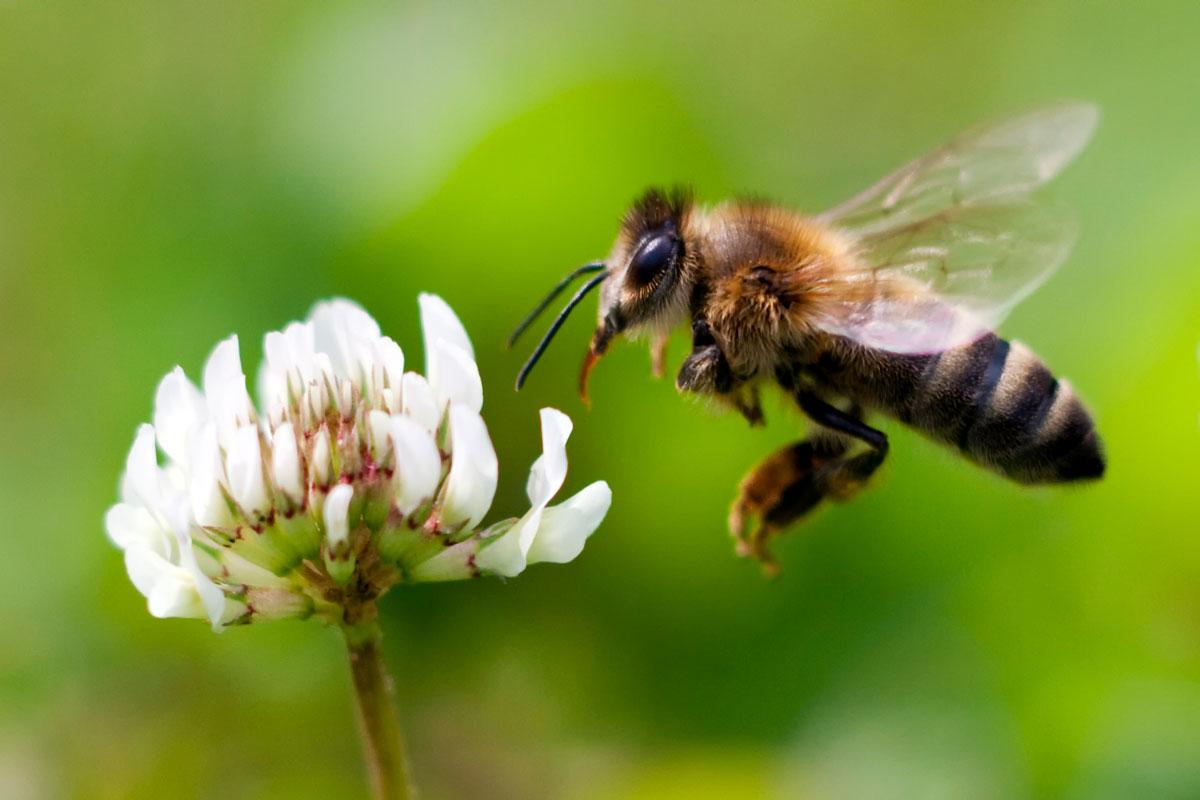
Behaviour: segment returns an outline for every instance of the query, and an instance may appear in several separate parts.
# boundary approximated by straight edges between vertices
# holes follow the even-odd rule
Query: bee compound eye
[[[647,285],[669,267],[677,255],[680,245],[678,238],[673,233],[664,232],[654,236],[643,243],[634,255],[630,263],[629,274],[632,281],[639,285]]]

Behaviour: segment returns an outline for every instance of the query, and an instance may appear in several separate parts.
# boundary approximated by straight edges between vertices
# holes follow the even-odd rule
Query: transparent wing
[[[1083,103],[1066,103],[1036,109],[1025,114],[972,128],[935,150],[903,166],[863,192],[817,217],[822,221],[866,236],[902,228],[951,208],[1012,200],[1024,196],[1055,177],[1085,146],[1094,131],[1098,117],[1096,107]]]
[[[821,327],[869,346],[901,353],[929,353],[964,344],[997,327],[1013,307],[1044,282],[1063,263],[1075,240],[1076,227],[1070,213],[1058,206],[1037,205],[1027,201],[955,209],[881,236],[863,238],[858,241],[860,271],[843,276],[849,285],[829,294],[843,298],[830,304]]]
[[[856,244],[858,270],[843,277],[848,283],[824,315],[823,328],[873,347],[904,353],[935,352],[965,343],[997,325],[1017,303],[1044,282],[1064,260],[1075,239],[1075,224],[1061,208],[1034,204],[1028,195],[1060,172],[1084,147],[1096,126],[1097,112],[1090,104],[1067,104],[1044,108],[1001,122],[978,127],[894,172],[864,192],[817,217],[849,234]]]

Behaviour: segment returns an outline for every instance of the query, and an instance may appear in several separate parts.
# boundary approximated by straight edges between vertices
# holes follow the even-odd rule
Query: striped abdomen
[[[836,358],[839,367],[827,382],[849,396],[889,414],[932,437],[953,446],[978,463],[1021,483],[1047,483],[1099,478],[1105,467],[1101,444],[1091,417],[1067,381],[1058,381],[1035,354],[1018,342],[1008,342],[990,333],[972,343],[932,355],[898,355],[875,350],[858,352],[849,358]]]

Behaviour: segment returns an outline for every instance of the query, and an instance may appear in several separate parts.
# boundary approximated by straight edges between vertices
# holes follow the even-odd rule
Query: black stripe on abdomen
[[[1104,471],[1104,460],[1092,418],[1067,382],[1057,380],[1038,357],[1018,342],[1012,342],[1001,376],[985,402],[979,405],[975,422],[966,433],[964,449],[976,460],[1016,480],[1027,483],[1060,482],[1099,477]]]
[[[987,366],[976,388],[974,400],[964,422],[958,441],[959,448],[970,453],[973,432],[983,411],[990,407],[992,399],[1004,373],[1011,344],[997,337],[991,348],[991,352]]]
[[[994,363],[998,351],[1007,352],[1007,343],[992,334],[988,334],[971,343],[930,356],[918,378],[909,389],[908,402],[898,409],[901,418],[913,426],[949,444],[963,446],[977,417],[978,401],[989,381],[997,382],[1002,371],[996,368]]]
[[[1017,481],[1029,483],[1058,482],[1097,477],[1104,471],[1104,461],[1091,418],[1068,384],[1057,381],[1037,356],[1018,342],[1011,343],[990,334],[970,344],[930,357],[906,404],[897,410],[904,421],[947,443],[956,446],[971,459]]]

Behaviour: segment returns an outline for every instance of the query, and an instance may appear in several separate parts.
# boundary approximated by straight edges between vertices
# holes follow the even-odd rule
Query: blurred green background
[[[344,657],[336,635],[314,624],[278,624],[211,634],[201,622],[152,620],[101,529],[136,424],[149,418],[155,382],[177,362],[194,377],[217,339],[238,331],[248,372],[256,369],[263,333],[301,316],[316,299],[338,293],[359,299],[420,364],[415,293],[438,291],[457,309],[476,342],[502,477],[493,517],[521,513],[526,469],[538,451],[536,408],[551,403],[576,419],[567,492],[603,476],[615,489],[614,510],[577,562],[501,581],[400,588],[386,599],[384,627],[418,777],[428,798],[1192,798],[1200,796],[1200,394],[1196,348],[1200,333],[1200,4],[865,3],[679,4],[73,3],[0,1],[0,514],[0,797],[346,797],[365,792]],[[1095,487],[1030,491],[1006,484],[892,424],[893,456],[876,486],[851,505],[830,509],[776,545],[784,573],[773,582],[733,555],[724,520],[738,478],[763,455],[798,436],[799,418],[773,403],[765,430],[713,413],[649,378],[645,348],[619,347],[596,371],[591,413],[574,398],[574,375],[593,322],[590,310],[571,321],[522,395],[509,389],[523,354],[504,352],[502,338],[535,298],[570,267],[606,252],[625,204],[648,183],[690,181],[708,201],[747,191],[813,210],[829,205],[972,122],[1063,96],[1095,100],[1104,114],[1096,140],[1054,188],[1081,216],[1081,243],[1058,275],[1009,319],[1004,330],[1034,347],[1088,399],[1107,442],[1111,472]]]

